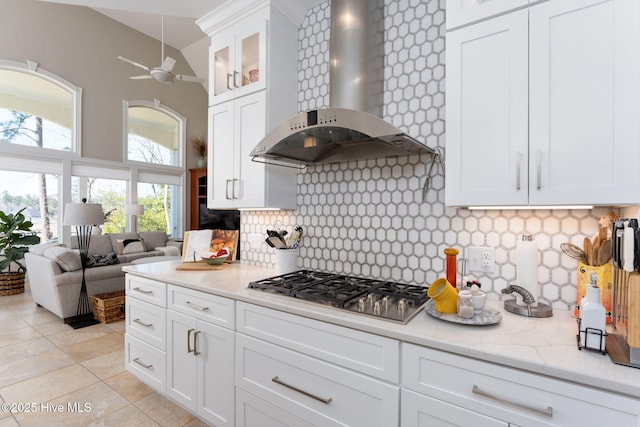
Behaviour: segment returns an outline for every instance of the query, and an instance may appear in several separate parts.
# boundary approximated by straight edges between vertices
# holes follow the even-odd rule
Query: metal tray
[[[502,313],[495,309],[487,307],[483,308],[482,314],[477,314],[472,318],[468,319],[459,317],[457,314],[445,314],[438,312],[435,308],[435,304],[433,300],[429,300],[425,306],[426,313],[435,318],[443,320],[448,322],[467,325],[473,325],[478,326],[495,324],[500,322],[502,318]]]

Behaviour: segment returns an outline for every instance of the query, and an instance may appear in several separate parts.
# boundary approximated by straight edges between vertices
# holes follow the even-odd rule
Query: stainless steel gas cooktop
[[[421,310],[428,299],[426,287],[379,280],[361,278],[329,273],[305,270],[301,270],[249,283],[249,288],[252,288],[325,304],[350,311],[399,322],[406,323]]]

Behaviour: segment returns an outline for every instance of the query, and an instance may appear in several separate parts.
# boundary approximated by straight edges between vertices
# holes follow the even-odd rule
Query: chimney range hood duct
[[[275,127],[250,153],[254,160],[283,165],[306,165],[401,156],[424,153],[435,153],[430,148],[380,118],[382,114],[383,78],[383,21],[381,0],[331,0],[330,88],[330,107],[301,113]]]

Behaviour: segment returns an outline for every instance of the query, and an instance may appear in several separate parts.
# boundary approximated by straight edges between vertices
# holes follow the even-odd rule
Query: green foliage
[[[31,230],[33,223],[25,218],[22,212],[27,208],[23,208],[15,214],[6,214],[0,210],[0,252],[2,252],[4,259],[0,260],[0,272],[6,271],[11,273],[11,263],[14,262],[19,266],[18,271],[26,271],[25,265],[19,261],[23,259],[28,249],[27,245],[32,245],[40,242],[40,237],[34,234]]]

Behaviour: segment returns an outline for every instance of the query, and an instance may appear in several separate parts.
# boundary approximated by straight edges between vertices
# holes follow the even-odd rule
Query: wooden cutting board
[[[229,265],[226,263],[218,265],[210,265],[203,262],[192,262],[190,263],[183,263],[176,267],[176,270],[183,271],[200,271],[217,270],[221,270],[227,267]]]

